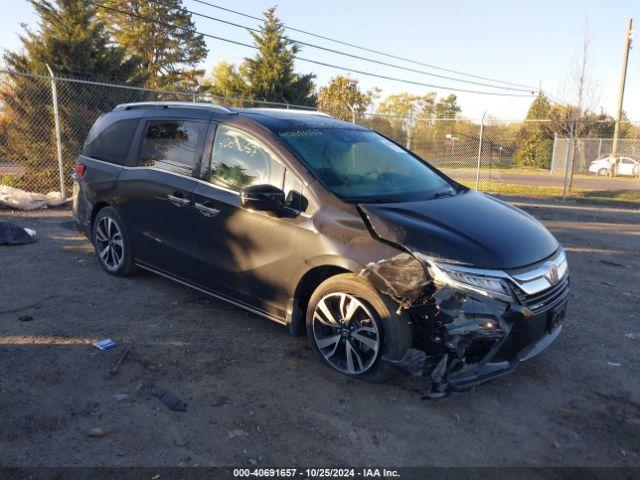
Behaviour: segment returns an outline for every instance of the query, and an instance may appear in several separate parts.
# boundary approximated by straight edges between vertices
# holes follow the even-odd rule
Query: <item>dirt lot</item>
[[[469,392],[436,401],[423,401],[408,383],[369,385],[334,374],[314,359],[304,339],[291,337],[283,327],[145,272],[125,280],[101,272],[88,241],[70,229],[70,211],[58,210],[23,213],[0,211],[0,217],[37,230],[40,242],[26,246],[0,248],[0,466],[86,466],[267,465],[272,466],[455,465],[473,466],[640,465],[640,213],[526,202],[525,207],[541,219],[567,248],[573,281],[569,313],[563,333],[553,347],[512,374]],[[185,413],[171,411],[149,392],[155,383],[189,403]],[[100,352],[90,342],[112,336],[120,346]],[[114,377],[107,371],[129,346],[132,350]],[[101,426],[106,434],[101,438],[89,438],[87,431]],[[31,314],[33,321],[17,320]]]

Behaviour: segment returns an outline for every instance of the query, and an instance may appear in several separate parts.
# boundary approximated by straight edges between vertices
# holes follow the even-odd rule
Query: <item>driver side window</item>
[[[228,126],[220,126],[217,130],[212,151],[210,178],[210,182],[216,185],[236,191],[252,185],[267,184],[282,188],[285,168],[266,147],[258,140],[249,134]]]

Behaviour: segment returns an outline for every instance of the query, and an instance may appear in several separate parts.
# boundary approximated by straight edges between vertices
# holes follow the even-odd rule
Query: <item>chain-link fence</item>
[[[360,123],[385,135],[410,149],[433,165],[442,170],[456,180],[462,183],[475,185],[478,169],[478,157],[480,141],[480,123],[465,119],[406,117],[371,113],[363,115]],[[482,149],[489,148],[485,144]]]
[[[434,118],[421,115],[401,116],[376,113],[354,113],[354,121],[379,132],[405,146],[459,182],[482,191],[532,196],[538,193],[564,194],[576,174],[580,189],[599,174],[588,169],[592,162],[608,156],[612,150],[613,122],[596,123],[571,129],[571,120],[557,125],[549,121],[507,121],[486,115],[481,119],[453,118]],[[174,101],[206,101],[241,107],[310,108],[281,103],[218,97],[192,92],[157,90],[91,81],[42,75],[0,71],[0,184],[6,184],[37,192],[60,191],[62,182],[65,191],[70,193],[70,173],[89,129],[98,116],[122,103],[157,100]],[[640,123],[622,122],[617,150],[619,154],[628,156],[633,163],[640,160]],[[594,189],[640,190],[640,182],[628,183],[612,182],[606,185],[595,185]],[[611,170],[612,175],[626,173],[625,168]]]
[[[573,173],[584,174],[593,173],[608,177],[610,173],[605,164],[597,160],[608,160],[613,150],[613,138],[583,138],[559,137],[555,136],[552,161],[550,171],[556,174],[563,174],[568,167],[567,162],[571,163],[571,153],[573,148]],[[621,162],[630,165],[634,164],[636,159],[640,160],[640,127],[636,131],[636,138],[619,138],[616,150]],[[626,169],[622,168],[620,175],[626,175]],[[594,165],[597,161],[598,165]]]
[[[266,107],[287,108],[288,104],[231,98],[216,97],[195,92],[186,92],[150,89],[76,79],[4,71],[0,75],[0,183],[36,192],[45,193],[49,191],[71,191],[71,173],[75,160],[94,121],[103,113],[112,110],[117,104],[147,101],[213,101],[239,107]],[[58,121],[56,125],[56,105]]]

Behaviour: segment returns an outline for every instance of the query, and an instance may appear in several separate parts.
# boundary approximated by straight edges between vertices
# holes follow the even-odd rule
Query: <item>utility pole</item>
[[[619,91],[618,106],[616,121],[614,130],[614,134],[611,155],[618,155],[618,146],[619,128],[622,117],[624,92],[625,88],[629,53],[631,47],[632,39],[631,41],[632,23],[633,19],[632,18],[628,20],[624,51],[622,69]]]

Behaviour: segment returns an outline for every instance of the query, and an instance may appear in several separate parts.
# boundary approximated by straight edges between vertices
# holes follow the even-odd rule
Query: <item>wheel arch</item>
[[[89,227],[91,232],[93,231],[93,227],[94,221],[99,211],[106,207],[113,206],[107,202],[103,201],[100,201],[95,204],[92,208],[90,219]]]
[[[289,302],[287,310],[290,314],[288,320],[289,332],[294,335],[304,335],[306,330],[305,321],[306,311],[310,297],[319,285],[327,279],[339,274],[348,273],[354,273],[359,268],[355,265],[350,265],[350,262],[339,262],[334,260],[332,263],[321,263],[313,266],[301,275],[297,282],[293,291],[293,295]]]

